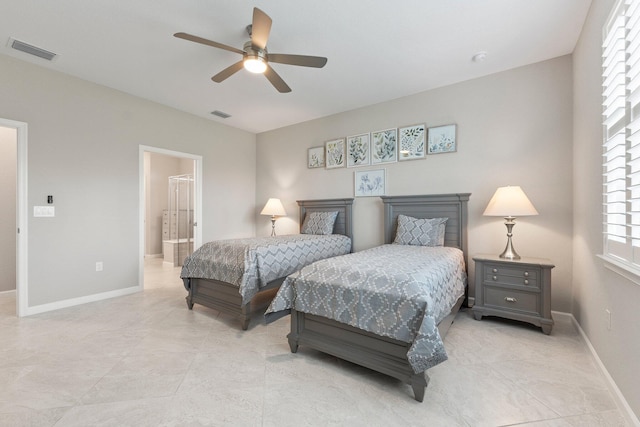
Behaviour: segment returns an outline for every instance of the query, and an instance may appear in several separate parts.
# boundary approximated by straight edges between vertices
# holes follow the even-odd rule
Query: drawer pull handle
[[[530,284],[529,283],[529,282],[526,278],[524,281],[525,286],[526,285]]]
[[[529,276],[529,272],[527,271],[524,272],[524,277],[528,277]]]
[[[493,273],[497,273],[499,271],[495,268],[493,268],[492,271]]]
[[[492,277],[495,282],[497,280],[497,276],[494,276]]]
[[[507,302],[513,303],[517,303],[517,299],[513,297],[506,297],[503,299]]]

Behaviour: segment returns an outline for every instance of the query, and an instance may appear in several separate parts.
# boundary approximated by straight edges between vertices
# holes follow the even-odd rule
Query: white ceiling
[[[592,0],[299,0],[102,0],[0,0],[0,54],[4,54],[116,89],[212,120],[257,133],[413,94],[430,89],[572,53]],[[268,45],[269,52],[324,56],[329,60],[323,69],[271,64],[292,89],[291,93],[279,94],[264,76],[251,74],[243,70],[221,83],[211,82],[212,76],[241,58],[238,54],[172,37],[175,32],[187,32],[241,49],[248,36],[244,28],[251,23],[253,6],[261,8],[274,20]],[[54,61],[49,62],[12,49],[7,44],[11,37],[59,54]],[[479,51],[487,51],[486,61],[477,63],[470,59]],[[216,109],[231,114],[231,118],[221,119],[209,114]]]

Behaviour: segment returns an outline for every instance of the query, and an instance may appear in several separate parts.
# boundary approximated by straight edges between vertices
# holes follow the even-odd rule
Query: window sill
[[[604,255],[598,255],[604,262],[604,267],[616,273],[634,283],[637,285],[640,285],[640,268],[629,265],[614,258],[610,256]]]

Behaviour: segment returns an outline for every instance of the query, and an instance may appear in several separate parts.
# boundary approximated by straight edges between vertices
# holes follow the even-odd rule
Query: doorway
[[[8,127],[0,127],[0,201],[0,237],[0,272],[0,294],[6,294],[15,293],[16,289],[17,270],[16,266],[17,254],[17,235],[16,231],[17,217],[16,201],[17,195],[17,129]]]
[[[0,178],[3,209],[0,213],[0,224],[4,224],[1,229],[2,240],[6,242],[0,250],[0,270],[7,279],[0,284],[0,292],[15,293],[15,312],[18,317],[28,315],[27,286],[27,229],[27,123],[0,118],[0,157],[3,163],[0,167],[2,174]]]
[[[190,154],[140,145],[141,175],[141,199],[140,278],[140,286],[145,287],[145,267],[154,264],[156,272],[158,263],[172,269],[179,266],[187,255],[201,245],[202,236],[201,216],[202,175],[201,171],[202,157]]]

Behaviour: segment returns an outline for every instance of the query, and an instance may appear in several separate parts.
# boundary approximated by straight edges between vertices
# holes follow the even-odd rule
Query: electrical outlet
[[[96,262],[96,272],[104,271],[103,270],[103,262]]]
[[[609,309],[605,309],[606,317],[607,330],[611,330],[611,312]]]

